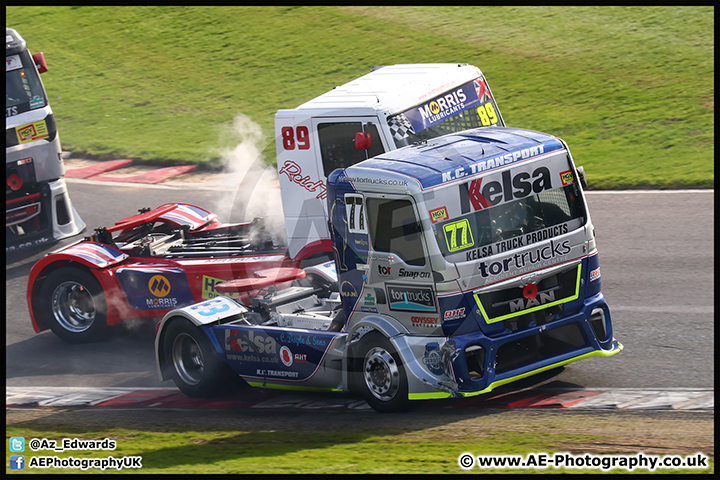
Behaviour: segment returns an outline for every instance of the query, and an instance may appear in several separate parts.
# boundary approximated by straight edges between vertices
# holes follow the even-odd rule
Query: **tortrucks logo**
[[[435,299],[435,293],[431,287],[416,287],[407,285],[398,285],[386,284],[389,309],[393,310],[415,312],[436,312]]]
[[[552,189],[552,184],[550,171],[547,167],[541,166],[534,170],[531,174],[527,172],[519,172],[513,175],[509,170],[501,173],[501,181],[490,181],[483,185],[483,178],[459,185],[462,214],[471,213],[471,206],[473,211],[491,207],[503,201],[508,202],[526,197],[532,194]]]
[[[479,265],[479,269],[482,277],[486,278],[490,276],[497,277],[504,277],[506,273],[515,270],[517,273],[527,271],[532,268],[540,268],[555,263],[563,257],[570,253],[571,249],[569,240],[558,242],[551,240],[549,243],[542,247],[516,254],[498,261],[487,263],[483,261]]]

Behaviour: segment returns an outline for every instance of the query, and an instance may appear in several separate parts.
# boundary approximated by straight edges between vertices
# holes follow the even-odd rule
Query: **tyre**
[[[70,343],[84,343],[106,339],[108,332],[106,299],[100,283],[91,272],[78,268],[71,267],[57,269],[49,275],[43,284],[40,293],[40,307],[39,311],[46,323],[57,336]]]
[[[232,377],[236,377],[226,364],[220,361],[206,334],[202,329],[185,318],[171,320],[163,337],[163,345],[164,365],[168,368],[173,381],[184,394],[191,397],[211,397],[225,391],[225,387],[235,384]]]
[[[391,412],[408,411],[410,406],[406,373],[400,357],[388,339],[378,333],[368,333],[360,341],[357,351],[355,374],[356,374],[356,384],[371,407],[381,413]]]

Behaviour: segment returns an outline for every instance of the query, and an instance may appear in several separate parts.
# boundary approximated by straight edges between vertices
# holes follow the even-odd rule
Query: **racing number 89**
[[[446,242],[449,252],[456,252],[470,247],[474,245],[472,234],[468,219],[463,219],[456,222],[449,223],[444,225],[443,228]]]
[[[306,150],[310,148],[309,131],[307,127],[303,126],[299,126],[295,129],[287,126],[282,128],[281,133],[284,150],[294,150],[297,142],[298,149],[302,150]]]
[[[477,108],[477,111],[483,126],[488,126],[497,123],[498,119],[493,107],[491,103],[487,103]]]

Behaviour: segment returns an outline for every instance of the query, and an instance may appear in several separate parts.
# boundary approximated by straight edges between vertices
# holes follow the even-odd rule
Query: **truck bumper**
[[[415,360],[406,360],[410,400],[473,396],[487,393],[500,386],[583,359],[595,356],[611,356],[621,351],[623,347],[612,335],[609,310],[601,293],[585,300],[581,312],[548,323],[494,338],[488,337],[479,332],[445,338],[415,337],[395,338],[395,343],[405,359],[412,354]],[[438,354],[433,356],[427,346],[431,341],[438,342]],[[421,347],[427,352],[421,355]]]
[[[82,232],[85,228],[85,224],[80,217],[71,202],[64,179],[59,179],[39,185],[37,193],[6,201],[6,252],[33,247],[72,236]]]

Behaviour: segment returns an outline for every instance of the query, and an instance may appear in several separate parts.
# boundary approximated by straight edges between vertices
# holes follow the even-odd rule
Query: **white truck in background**
[[[72,205],[63,176],[65,172],[57,128],[48,97],[40,77],[48,68],[42,52],[31,55],[23,38],[13,28],[6,28],[6,252],[42,245],[77,234],[84,230],[85,225]]]
[[[443,135],[478,127],[501,127],[505,125],[497,104],[481,70],[471,64],[404,64],[374,67],[371,72],[304,103],[296,108],[278,110],[275,119],[277,162],[290,259],[302,260],[319,253],[331,251],[328,217],[326,183],[327,177],[335,168],[344,168],[385,152]]]

